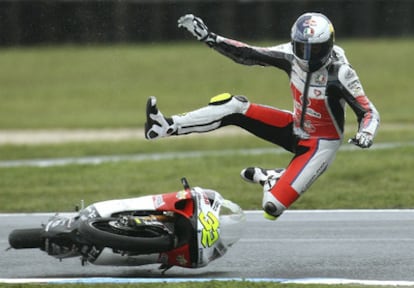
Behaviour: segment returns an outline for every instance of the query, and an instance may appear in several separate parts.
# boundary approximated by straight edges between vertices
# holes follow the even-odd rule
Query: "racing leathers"
[[[167,126],[163,133],[154,133],[160,136],[177,135],[214,130],[227,125],[236,125],[263,139],[278,145],[293,153],[293,158],[280,178],[276,179],[270,178],[264,185],[263,209],[272,216],[277,217],[297,199],[331,164],[343,139],[346,103],[352,108],[357,117],[359,125],[357,135],[366,135],[371,141],[354,143],[364,148],[370,147],[379,125],[379,114],[365,94],[356,72],[352,69],[342,49],[335,45],[328,61],[318,70],[311,73],[301,69],[292,51],[291,42],[268,48],[252,46],[211,33],[203,40],[212,48],[240,64],[276,67],[286,72],[289,76],[293,102],[293,112],[248,102],[247,97],[225,93],[212,98],[208,106],[191,112],[166,118],[165,122]],[[155,138],[150,135],[148,130],[146,138]]]

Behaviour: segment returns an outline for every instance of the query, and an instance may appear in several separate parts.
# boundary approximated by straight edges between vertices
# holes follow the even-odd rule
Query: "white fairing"
[[[115,213],[124,211],[147,210],[156,210],[156,207],[154,205],[153,196],[144,196],[140,197],[125,199],[115,200],[111,200],[100,202],[98,202],[86,208],[90,210],[92,206],[94,207],[101,217],[108,217]]]
[[[228,200],[224,200],[224,204],[221,208],[220,214],[221,232],[220,236],[223,242],[226,246],[230,247],[234,244],[241,238],[245,223],[245,218],[244,214],[239,206]]]

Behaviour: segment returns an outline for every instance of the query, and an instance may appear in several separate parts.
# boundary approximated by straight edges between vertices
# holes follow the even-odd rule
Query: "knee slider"
[[[231,108],[234,112],[235,113],[245,113],[249,107],[249,103],[248,99],[244,96],[240,95],[232,95],[229,93],[223,93],[218,95],[211,98],[209,104],[210,105],[225,105]]]
[[[229,93],[223,93],[218,95],[217,95],[211,98],[209,104],[210,105],[220,105],[229,102],[233,96]]]

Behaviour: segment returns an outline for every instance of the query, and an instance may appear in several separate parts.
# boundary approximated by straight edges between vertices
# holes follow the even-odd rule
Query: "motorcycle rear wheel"
[[[35,228],[31,229],[16,229],[12,231],[9,235],[9,243],[11,247],[17,249],[36,248],[40,248],[43,246],[43,242],[42,237],[43,229],[41,228]]]
[[[82,238],[87,241],[98,247],[107,247],[118,250],[123,251],[146,254],[165,252],[173,248],[174,241],[172,235],[161,229],[156,229],[159,227],[146,227],[150,229],[150,233],[142,228],[142,231],[126,231],[117,229],[109,224],[110,221],[114,221],[114,218],[101,218],[97,219],[94,219],[82,222],[79,228],[79,233]]]

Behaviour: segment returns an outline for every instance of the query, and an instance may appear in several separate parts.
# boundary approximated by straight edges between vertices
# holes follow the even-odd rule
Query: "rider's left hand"
[[[350,138],[348,142],[353,144],[362,148],[369,148],[373,143],[373,136],[371,133],[367,132],[358,132],[355,136],[355,137],[351,139]]]

